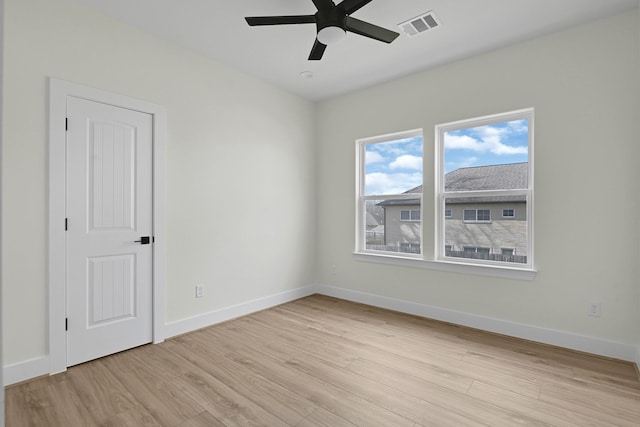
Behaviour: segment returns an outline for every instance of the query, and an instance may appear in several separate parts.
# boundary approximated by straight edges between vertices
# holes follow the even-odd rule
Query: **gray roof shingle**
[[[445,174],[445,191],[472,191],[485,190],[508,189],[525,189],[529,186],[527,180],[528,174],[528,162],[521,163],[471,167],[461,168]],[[414,192],[411,189],[407,192]]]
[[[468,167],[460,168],[445,174],[445,191],[473,191],[507,189],[526,189],[528,185],[528,162],[521,163]],[[525,201],[525,196],[499,196],[501,197],[461,198],[453,198],[447,199],[447,203],[491,202],[502,202]],[[409,200],[387,200],[377,204],[381,206],[404,205],[419,205],[419,199],[411,199]],[[404,192],[403,194],[422,193],[422,184]]]

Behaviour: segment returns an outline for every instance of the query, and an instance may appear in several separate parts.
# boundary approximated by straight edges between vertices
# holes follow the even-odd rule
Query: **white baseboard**
[[[272,307],[314,294],[317,291],[315,285],[310,285],[305,287],[299,288],[273,295],[253,300],[188,318],[166,324],[164,330],[164,337],[168,338],[186,333],[249,314]]]
[[[635,346],[574,334],[567,332],[549,329],[457,311],[371,294],[341,288],[319,285],[315,288],[317,293],[338,298],[428,318],[524,339],[622,360],[636,362],[640,369],[640,349]]]
[[[47,356],[40,357],[10,365],[4,366],[2,378],[3,380],[3,386],[6,386],[28,380],[45,375],[49,375],[50,369],[49,357]]]
[[[638,379],[640,380],[640,345],[639,345],[636,350],[635,362],[636,364],[636,371],[638,375]]]

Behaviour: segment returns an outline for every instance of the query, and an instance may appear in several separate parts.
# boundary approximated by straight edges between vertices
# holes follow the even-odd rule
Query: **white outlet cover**
[[[204,286],[203,284],[199,284],[197,285],[196,286],[196,298],[200,298],[204,296]]]

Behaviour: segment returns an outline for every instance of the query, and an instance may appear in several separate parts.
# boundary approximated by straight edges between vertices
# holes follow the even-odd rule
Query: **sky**
[[[516,163],[528,161],[528,128],[527,119],[446,132],[444,140],[444,161],[445,173],[464,167]],[[400,194],[410,189],[422,184],[423,160],[422,136],[368,145],[365,150],[365,195],[379,195]],[[427,167],[431,168],[434,163],[431,159],[427,159]]]

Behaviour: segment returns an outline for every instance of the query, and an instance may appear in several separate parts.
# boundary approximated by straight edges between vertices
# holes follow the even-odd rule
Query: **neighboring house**
[[[524,196],[499,197],[449,198],[445,206],[445,254],[449,256],[487,259],[516,262],[526,262],[527,250],[527,231],[526,200]],[[445,191],[470,191],[527,188],[527,163],[460,168],[445,175]],[[384,247],[388,250],[412,253],[420,253],[420,208],[419,199],[385,201],[379,204],[385,209],[384,223],[385,227]],[[422,186],[408,190],[405,194],[422,192]]]
[[[366,240],[369,245],[384,245],[384,223],[385,211],[383,207],[373,203],[366,208]]]

